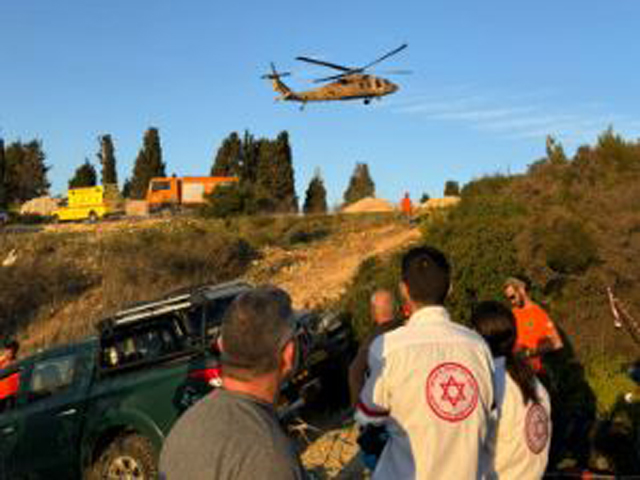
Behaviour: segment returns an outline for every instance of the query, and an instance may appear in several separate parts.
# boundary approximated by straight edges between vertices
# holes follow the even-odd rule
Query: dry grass
[[[127,304],[151,299],[172,290],[192,285],[229,280],[242,274],[256,256],[256,251],[245,241],[222,230],[217,223],[182,221],[153,224],[144,229],[137,228],[60,231],[31,234],[7,235],[0,238],[0,260],[14,249],[18,258],[12,266],[0,267],[0,333],[4,335],[17,335],[23,342],[25,352],[55,344],[68,342],[92,333],[95,320]]]

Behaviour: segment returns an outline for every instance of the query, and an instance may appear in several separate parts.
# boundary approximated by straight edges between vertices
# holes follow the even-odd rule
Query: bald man
[[[395,318],[394,299],[392,293],[387,290],[379,289],[372,294],[370,301],[370,307],[371,317],[375,325],[373,330],[361,343],[358,352],[349,369],[349,381],[350,397],[352,405],[356,405],[361,390],[364,384],[366,374],[368,369],[367,362],[369,346],[377,336],[394,329],[403,324]]]

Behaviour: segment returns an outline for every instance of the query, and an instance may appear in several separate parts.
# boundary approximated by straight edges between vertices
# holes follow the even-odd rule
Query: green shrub
[[[447,256],[452,266],[452,291],[449,297],[448,304],[454,318],[464,323],[468,320],[473,304],[480,300],[501,298],[503,281],[508,277],[519,274],[523,271],[518,262],[515,239],[522,226],[523,208],[512,201],[498,197],[479,196],[471,198],[464,198],[457,208],[449,215],[428,221],[423,227],[425,243],[441,249]]]
[[[598,259],[596,243],[586,230],[581,222],[575,219],[566,218],[558,221],[549,229],[542,233],[542,242],[546,255],[546,262],[550,269],[560,274],[577,274],[583,272]]]

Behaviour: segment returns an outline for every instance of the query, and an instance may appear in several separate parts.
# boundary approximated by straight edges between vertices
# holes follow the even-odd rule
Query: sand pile
[[[27,214],[36,214],[46,216],[52,215],[53,211],[54,211],[58,208],[59,202],[58,200],[47,196],[32,199],[23,204],[20,209],[20,213],[24,215]]]
[[[432,198],[427,201],[417,205],[416,209],[420,211],[424,210],[426,211],[452,207],[458,204],[461,198],[457,196],[447,196],[443,198]]]
[[[391,202],[381,199],[371,197],[367,197],[349,205],[342,210],[343,213],[358,213],[381,212],[392,212],[395,210],[395,206]]]

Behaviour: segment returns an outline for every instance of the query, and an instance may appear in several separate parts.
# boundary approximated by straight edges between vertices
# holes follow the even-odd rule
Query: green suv
[[[176,292],[158,300],[130,307],[100,322],[96,336],[75,344],[48,350],[24,359],[0,373],[0,382],[19,378],[19,388],[15,394],[0,399],[0,479],[155,479],[157,475],[157,460],[164,439],[180,414],[220,383],[217,344],[222,317],[233,298],[252,287],[240,281]],[[315,395],[329,382],[339,381],[336,365],[345,365],[353,349],[350,331],[336,316],[299,312],[297,316],[299,352],[296,374],[283,390],[281,412],[285,417]]]

